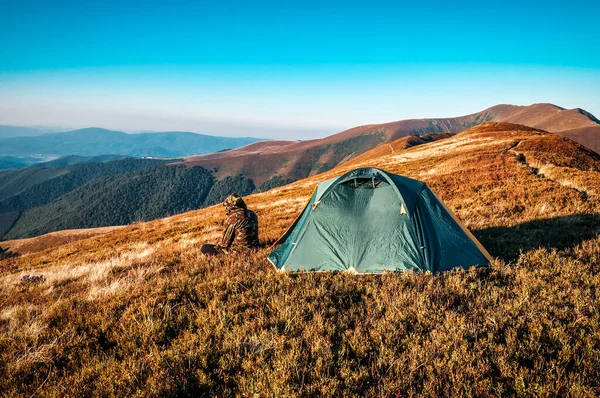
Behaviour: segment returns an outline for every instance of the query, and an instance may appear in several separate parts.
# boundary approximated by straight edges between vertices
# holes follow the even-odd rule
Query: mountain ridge
[[[596,118],[586,118],[587,113],[574,112],[552,104],[542,103],[526,106],[500,104],[472,114],[451,118],[419,119],[410,119],[380,124],[369,124],[352,128],[325,138],[306,141],[279,141],[275,144],[260,142],[221,153],[186,157],[183,164],[196,165],[218,170],[216,176],[242,174],[260,184],[274,175],[288,179],[300,179],[332,168],[382,144],[388,143],[405,136],[438,133],[457,133],[485,122],[506,122],[530,126],[565,135],[596,151],[600,151],[600,124],[595,122]]]

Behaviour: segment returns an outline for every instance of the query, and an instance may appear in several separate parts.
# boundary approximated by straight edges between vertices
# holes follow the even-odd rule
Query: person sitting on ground
[[[234,251],[238,251],[246,249],[259,247],[258,228],[258,219],[256,214],[252,211],[248,209],[243,199],[237,193],[233,193],[227,197],[223,203],[226,213],[228,217],[224,224],[225,230],[221,239],[218,244],[203,244],[201,248],[201,252],[206,255],[211,255]]]

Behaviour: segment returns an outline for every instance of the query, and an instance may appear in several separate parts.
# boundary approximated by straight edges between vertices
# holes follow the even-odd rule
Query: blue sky
[[[600,116],[600,63],[599,2],[439,2],[401,2],[261,1],[247,2],[157,1],[0,1],[0,124],[72,126],[97,126],[130,131],[157,130],[186,130],[225,135],[251,135],[282,138],[310,138],[333,133],[356,125],[411,118],[456,116],[475,112],[498,103],[529,104],[536,102],[551,102],[567,108],[581,107]]]

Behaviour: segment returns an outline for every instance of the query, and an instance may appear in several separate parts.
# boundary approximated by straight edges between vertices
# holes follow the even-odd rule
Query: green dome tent
[[[281,271],[352,271],[362,273],[376,273],[407,270],[440,272],[456,268],[489,265],[490,256],[477,240],[431,190],[423,182],[392,174],[376,168],[361,168],[318,184],[307,206],[293,224],[279,240],[280,246],[269,254],[268,260]]]

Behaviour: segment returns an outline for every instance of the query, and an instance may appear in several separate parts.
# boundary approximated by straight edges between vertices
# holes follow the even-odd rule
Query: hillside
[[[12,224],[11,228],[3,235],[7,239],[35,236],[49,232],[77,228],[89,228],[116,225],[124,225],[143,220],[151,220],[221,202],[233,190],[244,195],[253,192],[255,187],[252,181],[239,176],[226,178],[216,182],[211,173],[202,167],[168,166],[159,166],[112,177],[101,178],[88,183],[50,203],[24,211]]]
[[[121,160],[119,155],[105,155],[94,157],[67,156],[24,169],[0,172],[0,239],[12,239],[29,237],[60,230],[128,224],[140,220],[151,220],[219,203],[232,191],[245,195],[256,191],[261,192],[292,181],[273,178],[257,187],[252,180],[240,175],[224,177],[218,180],[214,178],[214,172],[200,167],[190,167],[169,164],[177,159],[166,160],[127,158]]]
[[[51,133],[33,137],[27,136],[7,138],[0,138],[0,155],[21,156],[65,156],[69,155],[88,156],[96,156],[111,154],[138,157],[150,157],[173,158],[195,154],[210,153],[246,145],[260,140],[246,137],[238,138],[211,136],[187,132],[169,132],[130,134],[98,128],[87,128],[67,132]]]
[[[167,163],[167,161],[148,159],[136,159],[132,158],[106,162],[85,162],[72,165],[49,167],[30,167],[25,169],[0,172],[0,212],[12,210],[22,210],[47,203],[76,188],[92,180],[102,177],[121,174],[139,170],[150,167]]]
[[[595,151],[600,153],[600,125],[594,116],[580,109],[567,110],[551,104],[536,104],[529,106],[498,105],[470,115],[452,118],[428,119],[414,119],[382,124],[360,126],[323,139],[304,141],[289,141],[261,142],[225,152],[186,158],[185,163],[191,165],[200,165],[216,172],[216,177],[242,174],[260,184],[275,176],[282,179],[300,179],[326,171],[382,144],[387,144],[406,136],[421,136],[436,133],[457,133],[486,121],[507,122],[526,125],[567,136]]]
[[[85,162],[62,167],[30,167],[25,169],[0,172],[0,240],[6,235],[19,223],[23,226],[22,217],[31,209],[48,204],[68,194],[79,187],[101,178],[111,176],[121,175],[164,164],[166,161],[147,159],[139,159],[129,158],[120,160],[103,163]],[[46,220],[38,218],[30,228],[39,229],[39,223],[43,224]],[[65,213],[53,213],[46,216],[53,219],[64,217]],[[113,156],[94,158],[109,160]],[[80,199],[90,201],[96,198],[89,197]],[[12,235],[16,237],[29,236],[25,232],[24,235]],[[86,224],[80,224],[77,228],[84,228]],[[44,233],[52,230],[45,229]],[[48,162],[49,166],[54,162]]]
[[[361,154],[347,162],[348,165],[353,164],[359,164],[365,161],[382,157],[383,156],[416,146],[446,138],[451,137],[452,133],[435,133],[431,134],[427,134],[420,136],[416,135],[412,135],[394,140],[389,143],[383,144]]]
[[[221,202],[232,190],[244,195],[252,193],[256,187],[252,181],[242,176],[233,176],[215,180],[211,172],[201,167],[167,166],[164,161],[148,159],[136,159],[132,158],[105,163],[86,163],[51,169],[29,169],[17,171],[0,179],[0,187],[6,193],[12,189],[16,193],[0,200],[0,238],[9,239],[28,237],[65,229],[86,228],[127,224],[141,220],[151,220]]]
[[[199,244],[219,237],[224,216],[220,205],[151,222],[137,224],[52,248],[50,236],[35,238],[42,250],[0,261],[0,390],[10,396],[154,395],[262,395],[266,390],[277,396],[407,395],[512,396],[593,396],[599,394],[600,299],[596,293],[600,285],[600,156],[565,138],[525,126],[490,122],[453,136],[372,158],[360,164],[347,165],[246,199],[259,216],[264,247],[249,255],[209,258],[199,255]],[[440,276],[410,273],[363,276],[327,273],[292,275],[276,273],[266,260],[268,248],[295,219],[316,183],[358,166],[373,166],[424,181],[462,219],[495,259],[490,269],[451,272]],[[17,250],[17,242],[2,242],[2,247]],[[43,275],[40,281],[22,279],[26,275]]]
[[[529,107],[519,106],[508,106],[507,110],[492,120],[523,124],[542,129],[565,136],[593,150],[600,154],[600,122],[594,115],[580,108],[570,109],[565,109],[552,104],[535,104]]]

